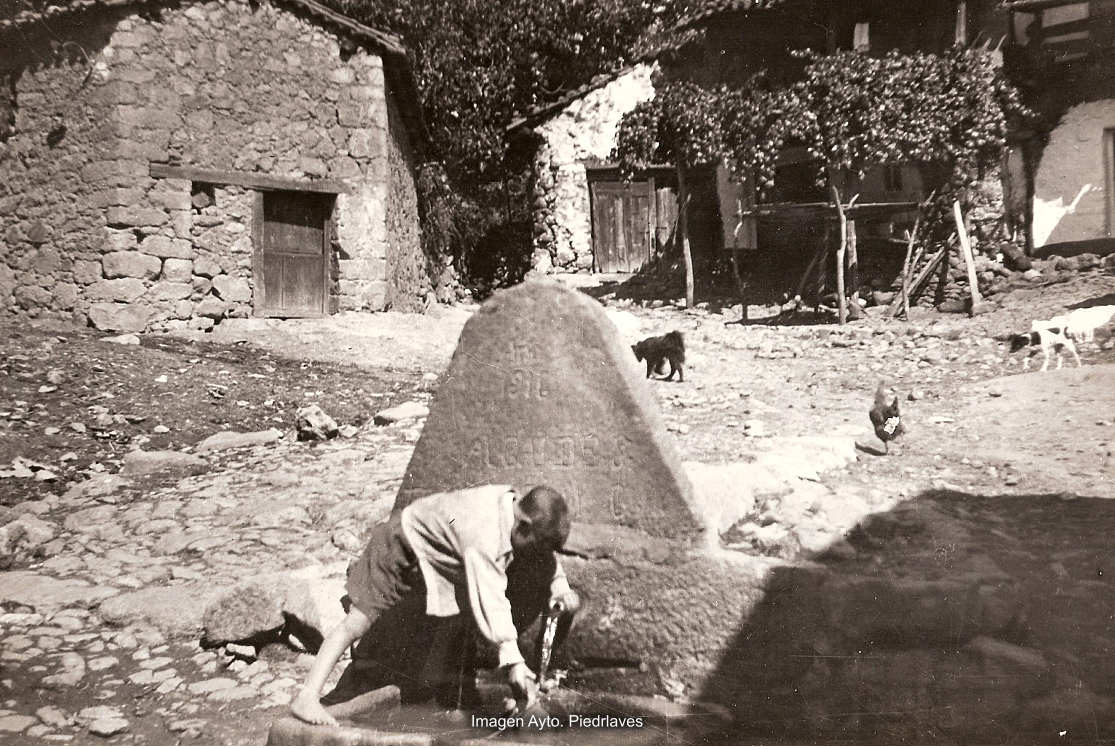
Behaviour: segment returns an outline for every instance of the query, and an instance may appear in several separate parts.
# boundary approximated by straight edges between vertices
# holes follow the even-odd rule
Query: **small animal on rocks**
[[[1057,357],[1057,369],[1061,369],[1063,365],[1063,350],[1068,350],[1074,358],[1078,367],[1082,365],[1075,346],[1071,338],[1065,335],[1065,317],[1061,316],[1047,321],[1034,321],[1030,332],[1014,334],[1010,338],[1010,354],[1028,347],[1032,349],[1040,346],[1044,359],[1043,364],[1039,371],[1047,371],[1052,351]],[[1029,354],[1023,361],[1023,369],[1029,369]]]
[[[678,331],[673,331],[661,336],[646,338],[631,347],[637,360],[646,362],[646,377],[650,378],[653,373],[664,374],[666,362],[670,367],[669,375],[664,378],[670,381],[677,372],[679,382],[684,382],[683,365],[685,361],[685,347],[682,333]]]
[[[896,394],[891,398],[885,383],[881,382],[876,391],[873,406],[869,412],[869,417],[872,423],[876,436],[883,442],[884,452],[889,454],[889,443],[905,432],[905,428],[901,420],[898,398]]]

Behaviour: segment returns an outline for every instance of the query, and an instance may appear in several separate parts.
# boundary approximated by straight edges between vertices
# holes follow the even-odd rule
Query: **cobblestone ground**
[[[0,738],[4,743],[261,743],[307,670],[309,656],[284,649],[207,648],[199,639],[204,603],[250,579],[286,570],[340,571],[360,546],[366,527],[387,513],[422,425],[420,417],[377,427],[369,420],[328,443],[296,442],[289,430],[275,441],[202,453],[198,464],[116,472],[114,463],[43,479],[23,503],[3,508],[7,569],[0,574]],[[872,439],[866,415],[877,382],[884,378],[902,394],[909,435],[883,458],[863,451],[809,480],[810,502],[799,491],[756,497],[756,506],[723,536],[729,549],[791,559],[809,551],[793,530],[804,522],[837,536],[869,512],[933,486],[978,495],[1064,493],[1115,498],[1111,480],[1115,430],[1115,353],[1109,344],[1084,349],[1085,368],[1022,375],[1020,359],[1009,360],[998,337],[1070,304],[1115,292],[1112,276],[1096,273],[1053,287],[1013,292],[1000,310],[974,319],[923,312],[910,322],[870,319],[847,326],[725,325],[739,315],[604,299],[625,340],[677,329],[686,334],[689,356],[685,383],[651,382],[684,461],[745,464],[783,453],[800,438]],[[366,390],[366,411],[407,401],[427,404],[435,375],[445,367],[468,309],[455,309],[429,316],[353,315],[284,324],[261,320],[225,327],[205,340],[234,361],[248,339],[279,362],[311,359],[351,367],[340,375]],[[34,475],[41,428],[16,427],[9,406],[6,450]],[[8,339],[7,364],[50,369],[24,352],[56,332],[25,329],[17,353]],[[158,419],[172,434],[190,414],[170,407]],[[121,450],[153,443],[148,422],[141,437],[124,435]],[[78,391],[87,372],[77,372],[67,386]],[[69,340],[55,341],[54,352],[64,358]],[[801,471],[789,462],[787,477],[801,481]],[[269,396],[263,379],[256,395],[261,402]],[[78,453],[70,461],[85,467],[91,462]],[[337,616],[321,607],[318,618]]]

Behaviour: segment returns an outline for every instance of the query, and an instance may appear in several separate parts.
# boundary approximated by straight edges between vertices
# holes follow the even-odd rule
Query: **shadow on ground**
[[[1075,304],[1069,305],[1069,309],[1077,309],[1094,307],[1098,306],[1115,305],[1115,292],[1087,299]]]
[[[856,553],[821,559],[814,565],[776,567],[764,587],[764,595],[707,682],[702,699],[729,706],[735,717],[734,739],[741,742],[834,743],[1103,743],[1115,739],[1113,689],[1115,682],[1115,632],[1111,621],[1115,600],[1109,580],[1115,569],[1109,530],[1115,526],[1115,504],[1110,498],[1057,495],[1029,496],[975,496],[933,490],[888,511],[866,517],[847,537]]]

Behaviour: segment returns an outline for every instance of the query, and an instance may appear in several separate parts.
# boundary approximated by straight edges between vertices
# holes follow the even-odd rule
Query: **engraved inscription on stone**
[[[494,295],[466,324],[449,368],[440,381],[423,434],[417,444],[397,499],[399,507],[426,493],[486,483],[510,483],[523,489],[544,482],[562,491],[573,506],[577,522],[618,523],[670,538],[694,536],[700,529],[691,508],[691,490],[646,384],[630,364],[630,350],[594,299],[553,282],[529,282]]]

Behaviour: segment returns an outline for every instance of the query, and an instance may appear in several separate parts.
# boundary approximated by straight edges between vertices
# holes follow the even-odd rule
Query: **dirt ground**
[[[92,331],[36,325],[0,327],[0,515],[5,524],[41,500],[40,518],[65,529],[34,550],[0,560],[0,576],[27,570],[115,585],[114,576],[137,577],[133,591],[194,575],[215,585],[236,579],[237,570],[292,567],[296,561],[341,562],[351,553],[335,540],[346,511],[360,502],[388,507],[418,433],[413,424],[377,429],[368,422],[379,409],[409,401],[427,403],[472,308],[437,308],[427,315],[347,314],[313,321],[229,320],[210,335],[142,336],[139,345],[111,343]],[[872,445],[867,413],[877,382],[885,380],[899,393],[907,435],[884,457],[862,449],[853,461],[822,476],[831,492],[869,496],[882,505],[935,487],[981,497],[1075,496],[1115,499],[1115,341],[1081,347],[1084,366],[1039,372],[1022,369],[1022,355],[1007,356],[1002,335],[1029,329],[1030,322],[1081,303],[1115,303],[1115,276],[1096,271],[1056,285],[1019,289],[997,299],[998,309],[975,318],[917,310],[909,322],[870,317],[848,325],[737,325],[738,309],[694,309],[627,298],[613,285],[585,289],[602,301],[626,342],[677,328],[687,336],[686,382],[650,383],[683,460],[714,463],[753,462],[791,438],[845,434]],[[35,674],[53,671],[50,652],[1,660],[6,688],[0,719],[0,740],[13,743],[262,743],[271,720],[285,711],[280,697],[261,708],[251,701],[225,704],[133,687],[125,665],[105,669],[103,684],[88,676],[79,690],[44,690]],[[272,427],[287,433],[278,443],[212,454],[207,474],[193,482],[162,473],[134,478],[114,501],[113,512],[141,509],[146,521],[157,502],[217,502],[200,516],[217,544],[246,544],[225,556],[196,546],[164,547],[154,560],[165,575],[137,575],[148,561],[97,567],[90,559],[117,545],[137,556],[154,541],[102,532],[93,544],[66,518],[74,509],[61,500],[75,484],[118,473],[125,453],[136,448],[189,451],[201,439],[220,430],[257,431]],[[108,738],[97,737],[80,719],[52,733],[17,720],[48,704],[70,714],[95,704],[121,704],[130,726]],[[319,446],[293,442],[296,409],[312,402],[360,434]],[[189,666],[179,675],[187,681],[215,674],[196,643],[172,632],[150,644]],[[301,537],[271,510],[277,487],[300,484],[305,518]],[[116,626],[91,606],[69,637],[96,629],[112,652]],[[295,681],[305,672],[304,660],[273,665],[274,682]],[[3,610],[18,617],[35,613],[6,603]],[[200,721],[198,730],[181,729],[181,717]],[[72,569],[51,560],[81,556]],[[237,499],[223,505],[218,486]],[[112,523],[115,516],[99,513],[97,522]],[[772,546],[763,553],[798,553]]]

